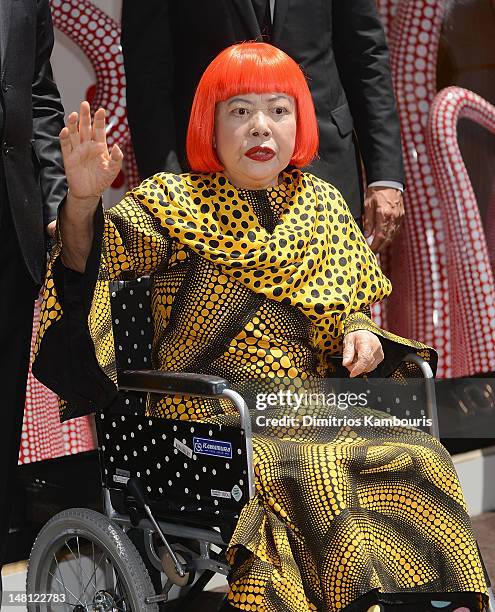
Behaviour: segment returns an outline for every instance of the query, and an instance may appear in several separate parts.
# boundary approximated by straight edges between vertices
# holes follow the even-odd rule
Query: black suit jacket
[[[52,22],[48,0],[0,0],[0,62],[2,95],[5,112],[5,122],[1,145],[1,153],[9,202],[22,253],[29,271],[36,284],[41,284],[46,260],[46,241],[45,226],[56,217],[57,209],[66,192],[66,185],[58,139],[58,135],[64,124],[63,109],[58,91],[53,79],[49,60],[54,42]],[[0,202],[3,207],[8,203]]]
[[[368,183],[378,180],[404,181],[399,125],[391,81],[387,46],[374,0],[276,0],[273,33],[269,42],[279,47],[299,63],[306,73],[315,104],[320,132],[320,157],[309,170],[333,184],[342,192],[355,216],[359,216],[362,202],[360,168],[355,140],[357,136]],[[203,70],[222,49],[234,43],[259,37],[260,30],[251,0],[148,0],[144,1],[124,0],[122,18],[122,42],[127,80],[128,117],[140,174],[144,177],[163,170],[176,171],[186,168],[184,146],[189,114],[195,89]]]

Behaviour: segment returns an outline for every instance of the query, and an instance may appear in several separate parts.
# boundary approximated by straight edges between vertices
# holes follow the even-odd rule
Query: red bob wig
[[[186,141],[187,155],[192,170],[198,172],[212,172],[224,170],[213,149],[215,107],[217,103],[239,94],[280,92],[291,96],[295,99],[297,110],[297,131],[294,151],[290,163],[297,167],[305,166],[314,159],[318,148],[318,130],[313,101],[304,75],[297,63],[281,50],[266,43],[246,42],[233,45],[222,51],[209,65],[204,72],[196,90],[191,112]]]

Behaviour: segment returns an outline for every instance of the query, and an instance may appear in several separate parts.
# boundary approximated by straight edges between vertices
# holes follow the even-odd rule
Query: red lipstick
[[[268,147],[264,146],[256,146],[246,151],[245,156],[255,161],[268,161],[272,159],[275,155],[275,151]]]

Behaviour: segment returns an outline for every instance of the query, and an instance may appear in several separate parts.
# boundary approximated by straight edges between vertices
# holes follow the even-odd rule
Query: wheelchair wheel
[[[28,604],[28,612],[158,612],[158,604],[145,604],[145,598],[155,594],[149,575],[140,556],[132,542],[120,527],[116,526],[103,515],[90,509],[74,508],[61,512],[52,518],[42,529],[34,542],[29,561],[27,576],[27,594],[33,601]]]

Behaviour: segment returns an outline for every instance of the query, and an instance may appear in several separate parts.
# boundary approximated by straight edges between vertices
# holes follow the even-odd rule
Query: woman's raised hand
[[[98,200],[105,190],[110,187],[120,170],[122,164],[123,154],[118,146],[114,145],[110,154],[107,147],[105,125],[105,111],[102,107],[95,112],[93,123],[91,122],[90,107],[88,101],[82,101],[80,107],[80,113],[73,112],[68,117],[66,126],[60,131],[60,143],[70,195],[74,198],[91,201]]]

